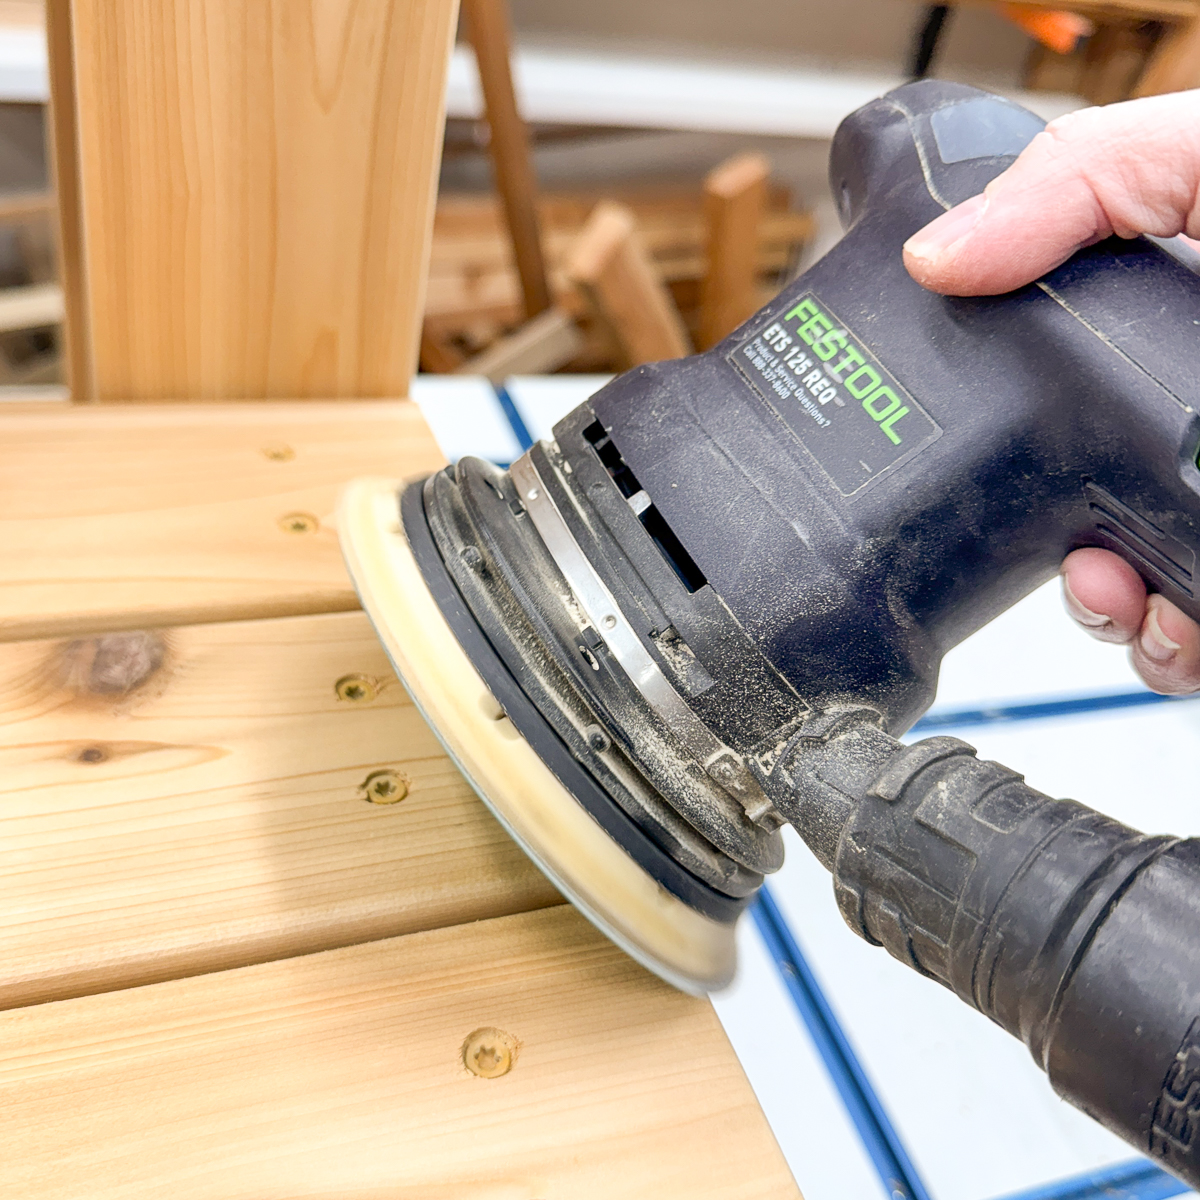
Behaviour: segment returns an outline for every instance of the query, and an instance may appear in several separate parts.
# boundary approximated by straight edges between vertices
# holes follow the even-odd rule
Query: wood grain
[[[685,356],[692,348],[676,307],[637,236],[635,215],[626,205],[604,200],[598,204],[575,242],[565,269],[568,279],[583,293],[617,338],[629,366]]]
[[[711,1007],[660,984],[564,907],[137,990],[0,1015],[0,1192],[27,1200],[243,1200],[612,1200],[768,1200],[800,1197]],[[470,1033],[492,1026],[514,1038],[518,1050],[509,1072],[484,1079],[464,1069],[462,1048]]]
[[[174,0],[72,0],[73,81],[94,395],[101,400],[404,396],[414,369],[443,116],[444,85],[456,8],[455,0]]]
[[[122,988],[560,903],[558,894],[489,815],[449,760],[393,675],[364,614],[349,613],[0,646],[0,767],[6,783],[0,810],[0,1007]],[[397,803],[371,803],[382,779],[390,788],[385,800],[408,791]]]
[[[143,405],[4,411],[0,476],[0,640],[52,636],[78,632],[352,609],[357,607],[331,522],[339,490],[352,476],[378,474],[418,477],[437,469],[444,462],[415,405],[407,402],[343,402],[331,404]],[[290,517],[313,518],[311,530],[291,533]]]

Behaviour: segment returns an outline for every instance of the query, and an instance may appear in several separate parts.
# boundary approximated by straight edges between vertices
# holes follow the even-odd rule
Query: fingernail
[[[1090,629],[1101,629],[1112,624],[1112,617],[1093,612],[1084,606],[1075,596],[1071,589],[1067,577],[1063,575],[1064,602],[1069,614],[1079,623]]]
[[[1164,634],[1158,620],[1158,610],[1156,605],[1151,605],[1148,610],[1147,617],[1140,638],[1141,650],[1151,659],[1160,663],[1170,660],[1181,647]]]
[[[927,260],[938,258],[971,231],[978,222],[987,206],[987,196],[979,194],[950,209],[913,235],[904,245],[904,250],[910,255]]]

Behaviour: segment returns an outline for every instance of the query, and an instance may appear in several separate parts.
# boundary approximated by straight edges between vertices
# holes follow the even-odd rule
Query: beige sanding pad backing
[[[397,672],[424,717],[479,796],[553,883],[602,931],[629,954],[672,985],[697,995],[728,985],[737,967],[734,927],[703,916],[660,886],[589,816],[512,725],[465,654],[430,593],[404,535],[399,516],[398,493],[403,484],[393,480],[363,479],[349,485],[342,497],[337,520],[343,554],[362,603]]]

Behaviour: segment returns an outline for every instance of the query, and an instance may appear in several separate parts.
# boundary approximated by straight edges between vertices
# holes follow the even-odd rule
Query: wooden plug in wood
[[[707,270],[702,280],[698,341],[698,348],[702,350],[714,345],[754,313],[758,309],[757,268],[759,233],[766,202],[770,164],[762,154],[746,153],[733,157],[710,172],[704,186],[707,233]]]
[[[573,318],[561,308],[553,307],[454,369],[458,374],[484,375],[496,386],[512,375],[549,373],[557,370],[577,356],[583,347],[584,340]]]
[[[638,238],[634,213],[625,205],[605,200],[596,206],[572,248],[564,271],[570,281],[578,288],[616,337],[629,366],[682,357],[693,351],[679,313]]]

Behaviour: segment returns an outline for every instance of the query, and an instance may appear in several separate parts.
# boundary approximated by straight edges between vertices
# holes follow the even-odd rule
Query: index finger
[[[926,288],[948,295],[995,295],[1030,283],[1066,260],[1074,251],[1110,235],[1200,236],[1200,89],[1083,110],[1052,121],[983,193],[950,210],[915,234],[905,245],[904,258],[911,275]]]

